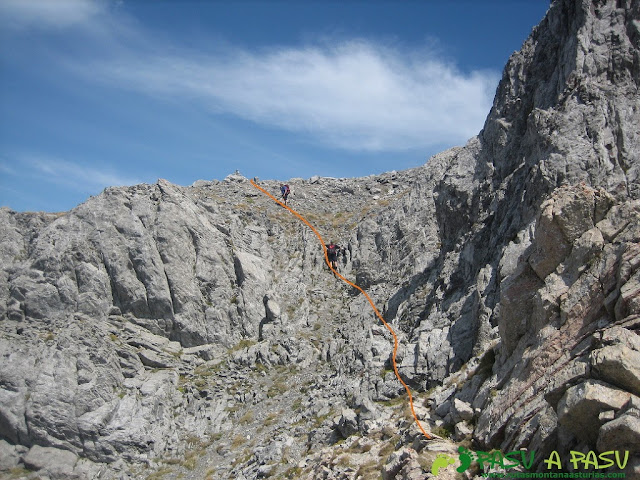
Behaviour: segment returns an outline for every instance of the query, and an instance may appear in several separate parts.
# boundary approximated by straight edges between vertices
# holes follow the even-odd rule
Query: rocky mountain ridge
[[[543,469],[542,459],[551,452],[629,450],[628,479],[640,476],[640,345],[637,338],[640,311],[638,155],[640,151],[640,1],[555,0],[545,18],[507,65],[483,131],[466,145],[433,156],[424,167],[357,179],[291,179],[291,204],[324,234],[348,248],[340,263],[341,273],[366,289],[399,336],[398,370],[416,393],[416,411],[427,428],[453,441],[425,442],[405,409],[406,398],[390,367],[391,338],[362,297],[330,275],[315,236],[294,217],[261,194],[240,174],[183,188],[160,179],[157,184],[108,189],[67,213],[55,214],[20,213],[0,208],[0,469],[10,478],[381,478],[425,479],[439,453],[457,457],[458,448],[536,451],[533,469]],[[280,183],[263,180],[260,185],[275,193]],[[456,476],[450,465],[438,477]]]

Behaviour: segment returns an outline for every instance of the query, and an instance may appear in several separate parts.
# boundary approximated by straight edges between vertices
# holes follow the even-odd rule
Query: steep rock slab
[[[494,393],[486,396],[474,435],[482,445],[499,447],[504,450],[526,448],[544,451],[550,447],[570,450],[582,442],[594,447],[602,429],[628,402],[636,392],[634,360],[638,341],[632,317],[625,317],[624,322],[629,328],[614,325],[619,322],[612,309],[605,308],[605,303],[615,304],[621,296],[619,284],[625,285],[637,269],[632,256],[624,255],[638,246],[639,222],[634,221],[607,242],[594,225],[593,208],[579,209],[588,219],[575,217],[571,224],[567,222],[566,232],[574,232],[566,257],[557,262],[556,268],[541,280],[531,269],[529,251],[537,258],[540,251],[539,241],[545,243],[544,231],[539,228],[546,221],[548,208],[555,209],[555,204],[565,205],[582,195],[586,198],[593,197],[593,191],[579,186],[557,190],[541,213],[532,244],[520,259],[520,264],[503,283],[503,294],[527,299],[529,307],[523,311],[507,307],[525,303],[501,298],[499,355],[493,369],[493,376],[487,383]],[[612,207],[597,225],[613,221],[619,209]],[[635,207],[627,210],[632,218],[639,219],[640,210]]]

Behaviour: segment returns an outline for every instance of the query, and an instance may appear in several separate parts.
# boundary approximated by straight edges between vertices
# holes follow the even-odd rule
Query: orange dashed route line
[[[396,376],[407,392],[411,411],[416,424],[425,437],[430,440],[435,437],[431,434],[427,433],[423,427],[415,412],[412,394],[409,387],[402,379],[399,373],[396,361],[396,357],[398,346],[398,339],[396,334],[392,328],[384,319],[369,296],[364,289],[345,278],[333,268],[329,260],[326,245],[321,235],[302,215],[279,200],[269,192],[258,185],[252,180],[249,182],[256,188],[293,214],[297,217],[311,229],[318,238],[322,246],[326,263],[334,274],[344,282],[358,290],[364,295],[370,304],[375,314],[389,331],[393,337],[394,343],[392,358],[393,369]]]

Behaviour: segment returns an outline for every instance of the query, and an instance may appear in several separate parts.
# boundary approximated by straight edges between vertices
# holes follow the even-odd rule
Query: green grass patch
[[[238,420],[239,424],[241,425],[245,425],[252,422],[254,420],[255,416],[253,410],[249,410],[243,415]]]
[[[386,407],[397,407],[402,406],[407,403],[408,403],[408,399],[406,395],[399,395],[399,396],[391,399],[377,402]]]
[[[452,427],[447,425],[440,425],[442,426],[437,426],[432,429],[432,433],[443,438],[447,439],[451,437],[452,433]]]
[[[249,348],[254,345],[257,344],[257,341],[249,339],[242,339],[234,346],[230,349],[230,353]]]
[[[300,467],[295,466],[290,468],[283,473],[284,478],[289,479],[295,479],[300,478],[301,475],[303,471]]]
[[[378,455],[380,456],[378,457],[387,457],[392,453],[395,451],[395,446],[399,438],[398,434],[393,436],[379,451]]]
[[[289,386],[286,379],[282,378],[279,378],[271,385],[267,391],[267,398],[273,398],[283,394],[289,390]]]
[[[247,442],[246,437],[242,435],[235,435],[231,442],[231,449],[237,449]]]
[[[151,474],[146,477],[146,480],[161,480],[167,475],[174,473],[173,469],[169,467],[165,467]]]
[[[275,424],[280,415],[276,413],[273,412],[268,414],[264,421],[264,425],[269,426]]]
[[[361,464],[356,473],[355,478],[358,478],[376,480],[382,479],[382,475],[381,470],[382,470],[382,466],[381,462],[374,460],[370,460],[362,465]]]

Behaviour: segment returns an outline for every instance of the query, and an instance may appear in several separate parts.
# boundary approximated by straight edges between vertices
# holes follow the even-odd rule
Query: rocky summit
[[[416,415],[433,438],[426,439],[413,420],[406,394],[392,367],[393,339],[362,294],[330,273],[316,235],[295,216],[269,199],[240,174],[181,187],[160,179],[156,184],[108,189],[66,213],[0,212],[0,477],[12,479],[383,479],[470,478],[490,468],[539,471],[597,470],[608,454],[630,479],[640,477],[640,0],[554,0],[542,22],[507,63],[483,130],[466,144],[434,156],[421,168],[354,179],[319,178],[286,180],[292,191],[289,203],[324,236],[346,248],[338,260],[340,273],[365,289],[398,336],[398,372],[412,390]],[[483,464],[478,452],[520,452],[523,461],[508,465]],[[280,181],[259,181],[259,185],[277,195]],[[570,463],[579,454],[596,462]]]

